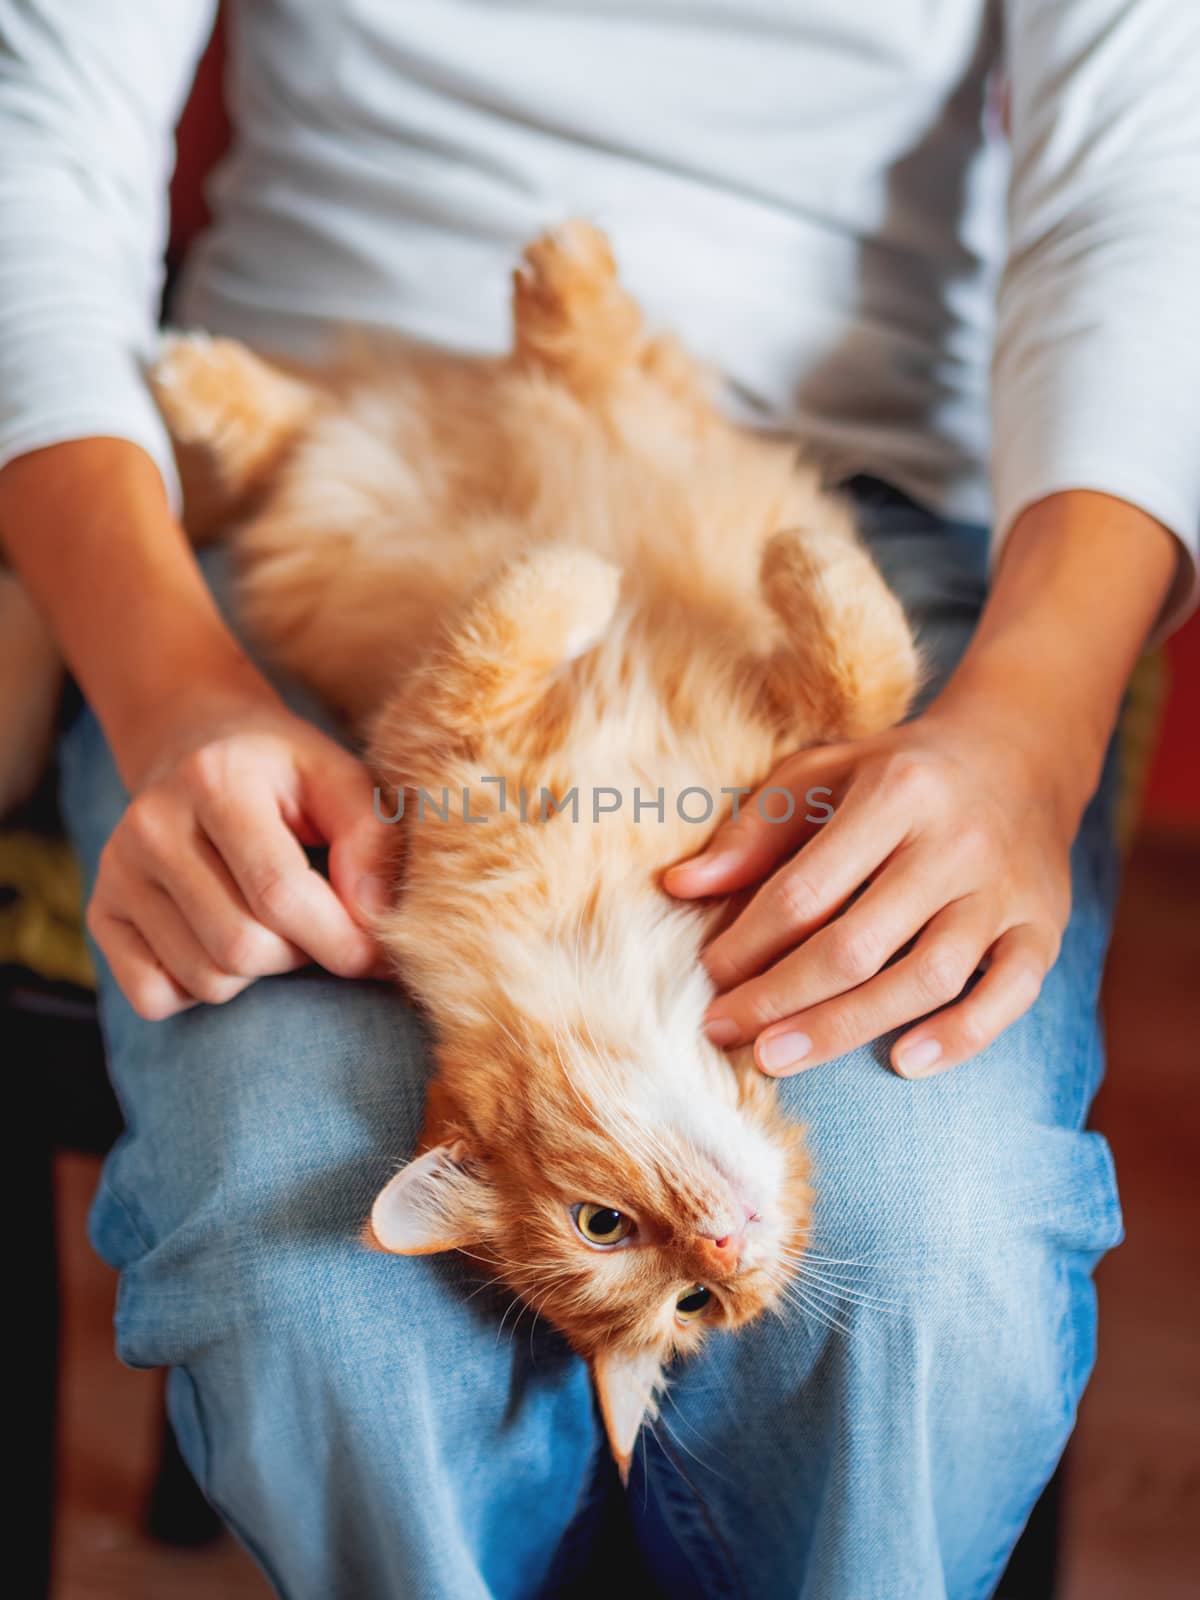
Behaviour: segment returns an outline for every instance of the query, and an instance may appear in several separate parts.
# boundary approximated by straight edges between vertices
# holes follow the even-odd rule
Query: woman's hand
[[[784,762],[766,786],[795,796],[792,821],[768,821],[788,810],[781,793],[747,799],[702,855],[670,870],[665,885],[679,897],[719,894],[762,884],[738,917],[709,944],[704,961],[720,993],[707,1012],[708,1035],[722,1047],[756,1039],[756,1062],[764,1072],[783,1076],[821,1063],[922,1017],[892,1048],[891,1063],[904,1076],[927,1076],[953,1067],[980,1051],[1031,1006],[1056,955],[1070,908],[1069,849],[1078,815],[1057,792],[1049,774],[1001,728],[980,718],[974,729],[934,710],[906,726],[855,743],[804,751]],[[823,813],[806,800],[815,788],[835,797],[832,819],[816,827],[804,818]],[[985,973],[966,995],[962,992],[981,965]]]
[[[752,796],[700,856],[668,872],[665,887],[683,898],[725,893],[762,883],[744,911],[710,944],[705,959],[720,993],[708,1012],[710,1036],[722,1046],[754,1038],[761,1070],[780,1076],[813,1066],[921,1017],[893,1046],[891,1065],[906,1077],[935,1075],[975,1055],[1031,1006],[1057,953],[1070,905],[1069,849],[1086,803],[1096,784],[1130,670],[1181,569],[1179,547],[1165,527],[1132,505],[1104,494],[1070,489],[1035,502],[1020,515],[1009,534],[978,629],[961,663],[933,705],[912,723],[860,742],[802,752],[786,761],[769,783],[795,795],[795,823],[765,822]],[[835,816],[819,828],[804,822],[807,791],[832,790]],[[787,809],[777,794],[765,802],[768,816]],[[963,993],[980,966],[981,980]]]
[[[155,1021],[200,1002],[224,1003],[262,976],[286,972],[313,961],[344,977],[372,976],[378,968],[378,949],[363,922],[385,904],[387,828],[375,815],[371,778],[361,763],[334,741],[266,696],[173,722],[170,743],[136,780],[134,797],[102,853],[86,924],[137,1014]],[[304,845],[329,845],[329,882],[308,865]]]
[[[86,922],[134,1010],[148,1019],[164,1018],[198,1002],[228,1001],[257,978],[315,962],[338,974],[358,978],[379,970],[379,953],[365,923],[386,899],[387,826],[376,819],[371,781],[361,762],[286,707],[226,627],[171,510],[159,470],[140,447],[121,439],[98,437],[67,441],[17,458],[0,471],[0,525],[7,552],[49,621],[102,726],[132,801],[103,852]],[[328,844],[330,880],[310,868],[303,846]]]

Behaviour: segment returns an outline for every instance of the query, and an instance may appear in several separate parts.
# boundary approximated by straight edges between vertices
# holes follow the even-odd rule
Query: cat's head
[[[696,1031],[685,1051],[676,1035],[672,1068],[615,1054],[585,1030],[524,1028],[518,1036],[493,1033],[487,1047],[513,1057],[503,1063],[508,1102],[481,1118],[436,1114],[440,1140],[397,1174],[377,1197],[371,1219],[372,1240],[385,1250],[412,1255],[460,1248],[482,1262],[540,1315],[556,1325],[591,1366],[613,1455],[626,1474],[641,1422],[656,1415],[655,1395],[671,1358],[694,1349],[709,1330],[738,1328],[779,1301],[805,1243],[809,1203],[802,1135],[776,1108],[774,1090],[746,1061],[735,1068]]]

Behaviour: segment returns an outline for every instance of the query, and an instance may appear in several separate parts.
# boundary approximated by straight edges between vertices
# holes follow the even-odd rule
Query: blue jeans
[[[413,1146],[421,1124],[428,1056],[421,1026],[398,993],[309,971],[259,982],[232,1003],[151,1024],[136,1018],[99,962],[100,999],[108,1053],[128,1128],[105,1168],[91,1223],[96,1249],[121,1272],[116,1337],[126,1362],[171,1367],[171,1413],[185,1454],[206,1493],[288,1600],[520,1600],[606,1579],[631,1593],[783,1600],[971,1600],[988,1595],[1067,1438],[1095,1349],[1094,1263],[1121,1231],[1111,1160],[1104,1140],[1082,1128],[1103,1067],[1096,1003],[1114,888],[1110,770],[1085,819],[1074,853],[1074,908],[1059,959],[1034,1009],[972,1063],[926,1082],[903,1081],[886,1068],[887,1039],[782,1084],[787,1105],[809,1127],[818,1193],[815,1248],[828,1258],[808,1315],[792,1314],[709,1344],[675,1379],[655,1437],[646,1437],[624,1498],[606,1457],[584,1368],[551,1330],[510,1314],[463,1258],[388,1258],[363,1250],[356,1235],[375,1191]],[[877,486],[860,486],[869,537],[943,678],[965,645],[984,597],[986,532],[944,521]],[[96,722],[84,711],[62,743],[63,801],[72,836],[89,875],[126,801]]]

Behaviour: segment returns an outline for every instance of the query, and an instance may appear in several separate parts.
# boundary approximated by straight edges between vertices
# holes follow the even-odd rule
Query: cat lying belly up
[[[916,654],[901,610],[856,539],[849,513],[784,446],[733,429],[712,406],[703,374],[670,338],[648,336],[599,232],[575,222],[531,244],[514,279],[514,350],[502,359],[472,359],[391,343],[318,373],[286,371],[225,340],[169,338],[153,378],[183,469],[190,522],[232,520],[242,617],[275,658],[355,722],[381,783],[404,794],[408,816],[397,832],[394,904],[377,929],[398,976],[429,1013],[437,1052],[421,1152],[378,1195],[367,1231],[373,1245],[401,1254],[466,1250],[556,1326],[591,1364],[612,1449],[624,1472],[667,1365],[716,1328],[738,1328],[782,1301],[805,1248],[810,1202],[802,1137],[744,1051],[727,1055],[705,1040],[701,1019],[711,992],[698,953],[722,907],[675,904],[659,888],[663,868],[699,849],[732,802],[796,747],[882,730],[905,714],[916,680]]]

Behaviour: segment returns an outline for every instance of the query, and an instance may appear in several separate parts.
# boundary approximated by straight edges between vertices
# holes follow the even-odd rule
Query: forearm
[[[935,718],[994,728],[998,736],[1033,754],[1075,822],[1094,788],[1131,670],[1159,616],[1177,568],[1179,548],[1171,534],[1149,515],[1112,496],[1082,490],[1057,493],[1031,506],[1017,521],[1009,536],[982,619],[965,658],[930,711]]]
[[[21,456],[0,472],[0,533],[7,556],[48,618],[66,658],[103,725],[125,781],[134,787],[195,711],[211,719],[223,703],[232,708],[258,700],[275,702],[272,691],[235,641],[216,609],[181,528],[171,513],[159,470],[140,447],[118,439],[94,438],[73,441]]]

